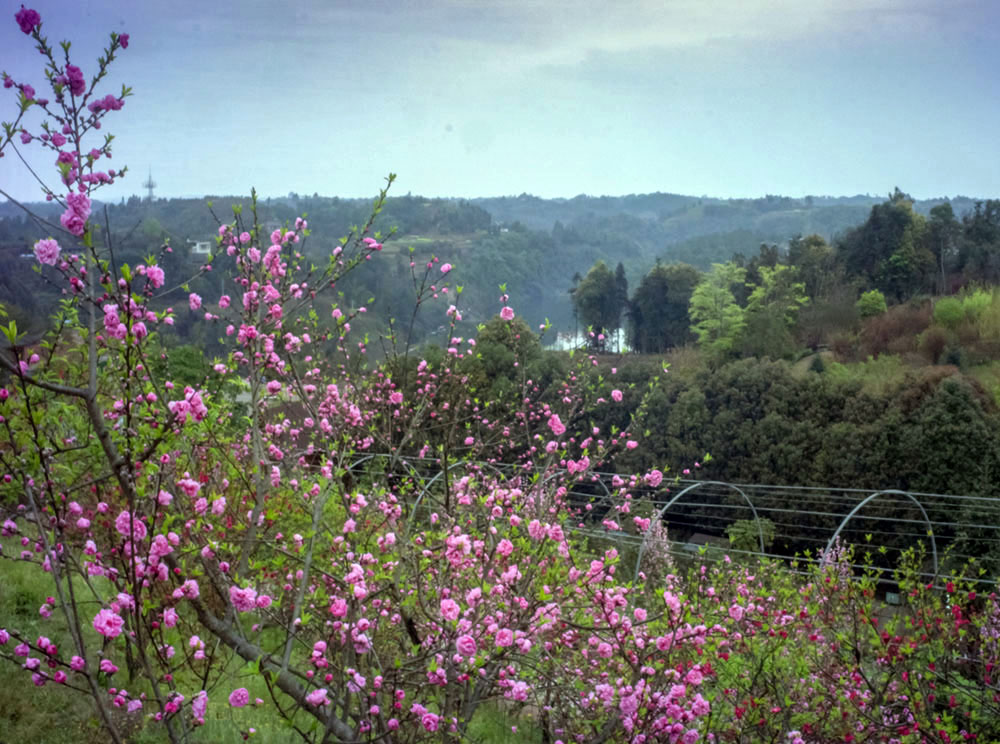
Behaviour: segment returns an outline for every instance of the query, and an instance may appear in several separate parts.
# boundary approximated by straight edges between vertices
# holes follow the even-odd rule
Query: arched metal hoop
[[[913,502],[919,509],[927,526],[927,533],[931,541],[934,575],[934,580],[936,580],[939,572],[938,557],[934,532],[930,519],[921,502],[909,492],[893,489],[887,489],[871,494],[854,507],[851,511],[842,521],[828,542],[824,552],[828,556],[841,532],[852,518],[864,507],[870,502],[884,495],[904,496]]]
[[[762,554],[766,552],[763,535],[758,515],[753,503],[746,493],[736,485],[719,481],[699,481],[683,489],[669,500],[656,515],[656,521],[661,522],[667,511],[678,501],[690,492],[703,486],[710,485],[721,486],[735,491],[740,494],[749,507],[758,530],[759,547]],[[635,570],[634,581],[638,581],[638,576],[646,548],[646,537],[644,537],[640,547]]]
[[[411,509],[410,517],[407,522],[406,535],[407,539],[411,535],[414,522],[418,510],[424,498],[429,492],[431,488],[439,479],[443,477],[445,472],[449,472],[455,469],[466,467],[468,463],[461,461],[457,461],[447,465],[446,468],[438,472],[427,482],[423,486],[420,491],[419,495]],[[504,473],[497,467],[489,463],[477,463],[481,467],[487,467],[493,470],[499,477],[504,478]]]

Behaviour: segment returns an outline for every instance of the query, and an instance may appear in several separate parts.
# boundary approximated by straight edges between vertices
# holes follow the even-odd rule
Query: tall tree
[[[837,282],[834,253],[832,248],[823,237],[817,234],[794,238],[789,243],[788,264],[797,268],[799,272],[799,277],[804,284],[806,294],[814,299],[827,296]]]
[[[963,234],[959,251],[959,264],[966,278],[993,282],[1000,281],[1000,199],[976,203],[973,211],[963,216]]]
[[[800,309],[809,302],[804,283],[798,281],[798,269],[784,265],[778,265],[772,268],[764,266],[759,268],[760,283],[753,287],[748,299],[745,315],[746,326],[740,344],[744,353],[755,356],[767,356],[775,359],[787,356],[795,350],[795,341],[792,333]]]
[[[614,274],[603,261],[597,261],[580,283],[573,294],[574,307],[584,325],[588,326],[594,334],[590,341],[590,345],[601,350],[605,347],[607,333],[619,327],[622,307]]]
[[[629,304],[629,343],[633,350],[643,353],[660,353],[670,348],[683,345],[692,339],[688,310],[692,293],[701,278],[701,273],[692,266],[685,264],[658,264],[642,279]]]
[[[695,288],[692,294],[689,312],[698,341],[705,349],[722,356],[732,350],[745,325],[744,309],[739,306],[733,292],[733,288],[744,284],[746,271],[733,262],[722,264],[713,264],[711,270]]]
[[[839,252],[848,274],[861,277],[871,286],[898,300],[902,300],[928,286],[931,278],[935,273],[933,256],[927,248],[925,238],[926,220],[914,211],[912,199],[897,188],[887,202],[873,207],[867,221],[847,234],[839,246]]]

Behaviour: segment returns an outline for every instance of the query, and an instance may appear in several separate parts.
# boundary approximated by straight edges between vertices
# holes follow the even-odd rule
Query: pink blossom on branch
[[[90,215],[91,209],[90,199],[84,194],[70,192],[66,199],[68,207],[59,219],[67,231],[76,236],[82,236],[85,230],[87,221]]]
[[[106,608],[100,610],[94,618],[93,622],[93,626],[96,631],[105,637],[113,639],[120,635],[124,622],[123,618],[111,610]]]
[[[34,245],[34,253],[39,263],[46,265],[54,266],[58,260],[61,250],[59,245],[56,240],[50,238],[37,241]]]
[[[20,10],[15,15],[15,19],[19,26],[21,31],[25,34],[31,34],[34,29],[41,25],[41,18],[39,13],[32,9],[26,9],[22,3]]]
[[[228,699],[229,703],[232,707],[239,708],[243,707],[249,703],[249,691],[245,688],[237,688],[231,692]]]

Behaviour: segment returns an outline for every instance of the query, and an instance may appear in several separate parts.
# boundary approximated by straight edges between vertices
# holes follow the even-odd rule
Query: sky
[[[126,83],[135,91],[122,110],[106,117],[104,131],[115,134],[114,166],[129,165],[130,175],[95,195],[106,201],[139,193],[150,170],[159,196],[262,194],[374,195],[389,171],[399,175],[392,193],[452,197],[533,194],[544,197],[665,192],[722,197],[888,194],[896,185],[915,197],[1000,197],[1000,1],[986,0],[347,0],[121,2],[117,0],[33,0],[50,42],[69,38],[73,60],[89,76],[109,32],[130,33],[130,46],[113,65],[102,92],[116,92]],[[42,60],[12,19],[18,3],[0,2],[0,68],[43,91]],[[0,188],[19,200],[37,200],[40,188],[14,154],[0,160]],[[19,150],[40,175],[53,174],[52,159],[18,143]],[[0,120],[14,119],[14,97],[0,88]]]

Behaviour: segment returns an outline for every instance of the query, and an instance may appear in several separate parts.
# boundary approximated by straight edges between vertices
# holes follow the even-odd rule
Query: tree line
[[[866,221],[831,242],[816,234],[793,238],[784,245],[762,243],[756,256],[736,252],[728,262],[713,264],[705,273],[690,264],[655,262],[630,295],[622,262],[612,271],[601,259],[584,276],[577,276],[570,291],[576,322],[594,332],[589,342],[594,348],[603,349],[601,337],[610,338],[620,329],[626,329],[630,349],[642,353],[658,353],[693,342],[716,355],[786,357],[805,347],[828,343],[837,331],[892,304],[898,304],[932,294],[949,294],[972,283],[1000,283],[1000,200],[979,201],[959,219],[948,201],[933,207],[927,217],[915,211],[913,200],[897,188],[884,203],[873,206]]]

